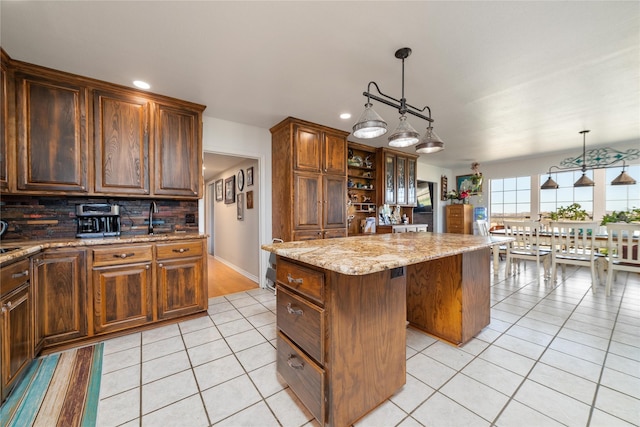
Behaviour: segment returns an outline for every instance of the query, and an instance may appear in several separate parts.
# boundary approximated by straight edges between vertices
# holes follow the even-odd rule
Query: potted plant
[[[603,217],[600,225],[604,227],[607,223],[624,222],[628,223],[635,222],[640,222],[640,208],[634,208],[624,211],[614,211],[609,214],[605,214]]]
[[[587,212],[583,209],[579,203],[574,203],[566,207],[560,207],[554,212],[550,213],[551,220],[556,221],[561,220],[584,221],[589,217]]]

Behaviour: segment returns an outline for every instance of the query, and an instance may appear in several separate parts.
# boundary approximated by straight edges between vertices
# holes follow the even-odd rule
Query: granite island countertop
[[[199,238],[203,239],[208,237],[208,234],[174,232],[149,235],[138,235],[111,237],[87,238],[78,238],[31,240],[3,240],[0,244],[0,248],[17,248],[19,249],[0,254],[0,266],[21,258],[35,254],[45,249],[54,248],[93,246],[105,245],[128,244],[151,242],[174,241]]]
[[[441,233],[421,232],[419,233],[405,233],[385,234],[277,243],[262,245],[262,249],[284,257],[347,275],[363,275],[458,254],[512,241],[514,238]]]

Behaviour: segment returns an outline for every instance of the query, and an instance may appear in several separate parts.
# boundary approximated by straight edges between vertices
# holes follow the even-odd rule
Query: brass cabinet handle
[[[12,301],[8,301],[5,306],[6,306],[7,309],[10,309],[12,306]]]
[[[303,369],[304,367],[304,362],[294,363],[295,360],[298,359],[296,355],[290,354],[287,360],[287,363],[291,368],[296,369]]]
[[[178,249],[173,249],[173,252],[182,253],[189,251],[189,248],[182,248]]]
[[[303,278],[293,278],[289,272],[287,276],[288,283],[293,284],[302,284],[303,282]]]
[[[12,277],[14,279],[27,276],[29,275],[29,271],[28,270],[24,270],[24,271],[18,273],[12,274],[11,278]]]
[[[119,255],[117,254],[112,255],[116,258],[119,258],[124,259],[128,257],[134,256],[136,254],[134,253],[123,253]]]
[[[159,263],[158,265],[159,267],[163,267],[163,263]]]
[[[301,309],[294,309],[291,304],[292,303],[288,303],[287,306],[287,310],[289,314],[301,316],[303,315],[303,310]]]

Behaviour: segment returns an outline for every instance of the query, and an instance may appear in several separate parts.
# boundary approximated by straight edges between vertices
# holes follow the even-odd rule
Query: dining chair
[[[614,276],[617,271],[623,271],[640,273],[640,258],[638,248],[640,236],[640,224],[620,223],[609,223],[606,225],[608,234],[607,255],[607,275],[605,291],[607,296],[610,295],[612,286],[614,281]]]
[[[544,279],[547,280],[549,276],[548,272],[551,259],[551,250],[540,246],[540,232],[541,224],[537,221],[504,221],[505,231],[505,236],[511,237],[515,239],[507,245],[506,262],[506,273],[511,272],[512,264],[514,260],[536,261],[536,270],[537,282],[540,283],[540,265],[542,262],[544,269]]]
[[[555,282],[557,279],[557,266],[560,265],[562,269],[562,277],[565,278],[565,265],[584,266],[589,267],[591,273],[592,291],[595,295],[599,282],[597,263],[601,256],[598,252],[595,241],[595,237],[598,229],[598,222],[574,221],[551,221],[549,224],[551,235],[551,276]]]

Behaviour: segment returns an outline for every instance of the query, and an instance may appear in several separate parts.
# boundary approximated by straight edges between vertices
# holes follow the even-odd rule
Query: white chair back
[[[608,234],[608,265],[606,289],[606,294],[610,295],[613,282],[613,275],[614,271],[640,272],[640,252],[639,248],[640,242],[640,224],[618,223],[610,223],[606,225]]]
[[[476,220],[476,224],[479,236],[490,236],[488,222],[485,220]]]
[[[505,235],[516,239],[509,245],[512,252],[516,251],[520,253],[536,254],[540,247],[539,243],[540,239],[539,233],[541,226],[540,222],[534,221],[505,221]]]
[[[599,283],[596,264],[597,249],[595,239],[598,228],[598,222],[574,221],[551,221],[549,225],[551,235],[552,263],[552,279],[556,279],[557,264],[561,264],[563,276],[565,272],[565,265],[580,266],[588,266],[590,269],[592,284],[592,291],[595,295]]]

